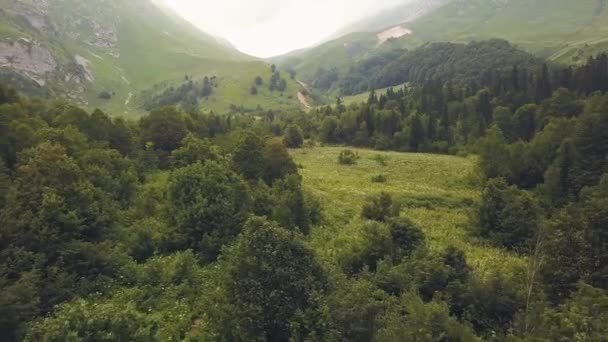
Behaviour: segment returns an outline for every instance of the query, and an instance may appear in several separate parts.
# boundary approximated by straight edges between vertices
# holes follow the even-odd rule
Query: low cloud
[[[390,7],[408,0],[246,0],[229,0],[211,1],[189,0],[165,0],[169,5],[185,18],[204,30],[227,39],[244,52],[261,57],[268,57],[311,45],[330,35],[345,25]]]

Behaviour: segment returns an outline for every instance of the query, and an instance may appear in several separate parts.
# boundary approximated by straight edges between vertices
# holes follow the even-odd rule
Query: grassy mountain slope
[[[391,27],[400,11],[382,13],[367,19],[365,24],[352,26],[353,29],[377,28],[373,33],[352,33],[310,49],[299,51],[276,59],[282,66],[295,69],[303,80],[313,85],[319,69],[330,70],[334,67],[339,73],[349,69],[353,64],[374,55],[393,49],[412,49],[428,42],[446,41],[457,42],[466,42],[496,38],[505,39],[522,48],[537,55],[554,61],[571,64],[581,63],[585,61],[587,56],[608,50],[608,0],[582,0],[578,1],[558,0],[449,0],[442,2],[428,2],[435,5],[420,16],[411,18],[400,26],[411,31],[411,34],[389,40],[381,44],[378,39],[379,27]],[[383,21],[387,25],[380,26]]]
[[[401,4],[389,9],[385,9],[374,15],[363,19],[348,25],[334,34],[332,38],[338,38],[352,32],[378,32],[389,27],[409,22],[431,12],[447,3],[449,0],[404,0]]]
[[[563,57],[569,56],[568,52],[587,48],[593,45],[605,43],[608,39],[608,9],[606,0],[582,0],[578,1],[558,0],[496,0],[492,1],[482,0],[456,0],[429,14],[414,21],[408,25],[421,40],[441,40],[464,41],[492,38],[501,38],[509,40],[534,53],[566,63],[576,63],[582,60]]]
[[[17,79],[22,80],[21,89],[29,93],[51,96],[65,95],[88,107],[98,107],[116,113],[136,114],[141,113],[141,93],[153,87],[180,82],[186,74],[194,77],[216,76],[218,80],[215,104],[207,108],[202,104],[203,109],[227,110],[232,102],[241,102],[241,95],[248,92],[255,76],[265,74],[269,68],[265,63],[256,61],[195,28],[174,14],[158,7],[148,0],[119,1],[113,0],[80,1],[74,0],[50,0],[45,2],[29,1],[0,0],[3,9],[0,13],[0,43],[7,53],[0,54],[1,80],[13,85]],[[286,102],[276,92],[256,101],[267,107]],[[294,81],[288,81],[288,89],[295,96],[297,85]],[[98,95],[103,91],[114,95],[109,99],[101,99]],[[292,107],[298,107],[297,99],[287,104]]]

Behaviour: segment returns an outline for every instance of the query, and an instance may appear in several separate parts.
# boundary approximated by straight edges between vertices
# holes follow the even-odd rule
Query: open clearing
[[[482,276],[497,268],[506,270],[516,265],[524,266],[525,260],[515,255],[479,242],[470,232],[469,214],[479,197],[479,191],[471,179],[475,168],[475,157],[468,158],[423,154],[415,154],[354,149],[359,155],[358,164],[351,166],[338,165],[337,158],[343,147],[315,147],[291,151],[296,163],[301,166],[304,187],[322,202],[324,219],[322,225],[313,229],[310,242],[320,257],[332,265],[336,256],[358,236],[361,222],[360,210],[366,196],[383,192],[389,193],[403,205],[401,215],[411,219],[421,226],[425,233],[431,250],[439,252],[452,245],[465,251],[470,265]],[[371,177],[380,174],[387,176],[388,182],[381,184],[371,182]],[[378,159],[384,159],[386,166],[381,165]]]

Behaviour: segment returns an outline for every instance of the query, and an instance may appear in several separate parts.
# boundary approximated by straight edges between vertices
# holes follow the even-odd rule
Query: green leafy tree
[[[180,147],[183,140],[189,133],[186,123],[185,115],[174,107],[166,107],[151,112],[149,115],[141,120],[141,124],[142,138],[144,143],[151,142],[156,149],[169,153]]]
[[[565,208],[551,221],[545,248],[546,258],[542,273],[547,294],[552,301],[557,302],[569,296],[576,289],[576,285],[580,280],[595,287],[603,288],[608,280],[608,269],[605,265],[608,261],[608,238],[605,228],[608,223],[608,176],[604,176],[597,186],[584,189],[581,194],[581,201]]]
[[[378,221],[383,222],[393,217],[397,217],[399,214],[401,208],[399,204],[394,202],[390,194],[383,192],[376,196],[368,197],[362,208],[361,216],[365,219]]]
[[[342,165],[352,165],[356,164],[359,157],[356,152],[354,152],[351,150],[344,150],[340,152],[338,159],[338,163]]]
[[[252,132],[244,132],[241,136],[232,155],[232,162],[234,169],[246,179],[250,181],[262,178],[266,170],[265,145],[265,141],[258,135]]]
[[[284,178],[288,175],[297,173],[297,168],[285,146],[282,139],[278,138],[274,138],[266,141],[264,148],[264,161],[267,163],[264,171],[263,178],[268,184],[272,184],[275,180]]]
[[[215,161],[219,161],[221,158],[218,148],[206,139],[200,139],[191,134],[189,134],[182,142],[182,147],[172,152],[170,159],[171,163],[174,168],[179,168],[194,164],[198,162]]]
[[[417,248],[424,242],[425,236],[421,229],[416,224],[410,220],[405,218],[397,218],[390,221],[389,223],[391,238],[394,245],[394,249],[393,254],[396,261],[398,261],[405,257],[409,257],[414,251]]]
[[[291,125],[287,127],[285,132],[284,141],[285,145],[290,148],[297,148],[301,147],[304,141],[304,136],[302,130],[299,126],[295,125]]]
[[[176,170],[172,173],[168,188],[168,193],[170,202],[169,219],[175,226],[182,238],[184,247],[191,249],[197,253],[203,261],[212,261],[216,259],[222,247],[236,237],[240,231],[249,211],[249,198],[247,186],[242,179],[222,163],[210,161],[204,164],[199,163]]]
[[[580,282],[577,286],[577,291],[572,298],[568,300],[563,304],[555,308],[551,308],[544,311],[540,320],[540,324],[536,328],[533,334],[538,340],[549,341],[571,340],[572,341],[601,341],[608,333],[608,295],[605,290],[592,287]]]
[[[479,222],[481,235],[488,238],[497,244],[512,249],[527,251],[530,246],[530,242],[537,232],[539,223],[539,210],[538,205],[534,198],[526,192],[513,187],[508,186],[503,179],[493,179],[488,181],[482,193],[481,203],[479,209]]]
[[[225,258],[226,278],[223,284],[228,302],[235,309],[225,319],[229,320],[228,330],[220,332],[223,339],[256,341],[260,340],[281,341],[292,339],[304,339],[308,336],[322,337],[325,329],[320,312],[319,296],[323,294],[327,287],[327,279],[322,269],[315,259],[312,251],[307,248],[299,235],[290,232],[262,218],[254,217],[247,222],[243,232],[232,247],[227,250]]]
[[[473,331],[467,326],[462,324],[455,318],[450,316],[449,309],[445,303],[435,300],[428,303],[423,302],[421,298],[414,294],[407,294],[401,297],[400,304],[383,316],[381,322],[381,327],[375,335],[374,341],[426,341],[430,342],[437,341],[474,341],[478,340]]]

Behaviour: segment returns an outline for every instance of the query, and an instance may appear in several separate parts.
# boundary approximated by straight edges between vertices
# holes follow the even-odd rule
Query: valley
[[[608,0],[355,0],[266,1],[258,0],[0,0],[0,341],[282,342],[291,341],[348,342],[501,342],[606,341],[608,326]],[[281,56],[265,57],[294,47],[298,49]]]

